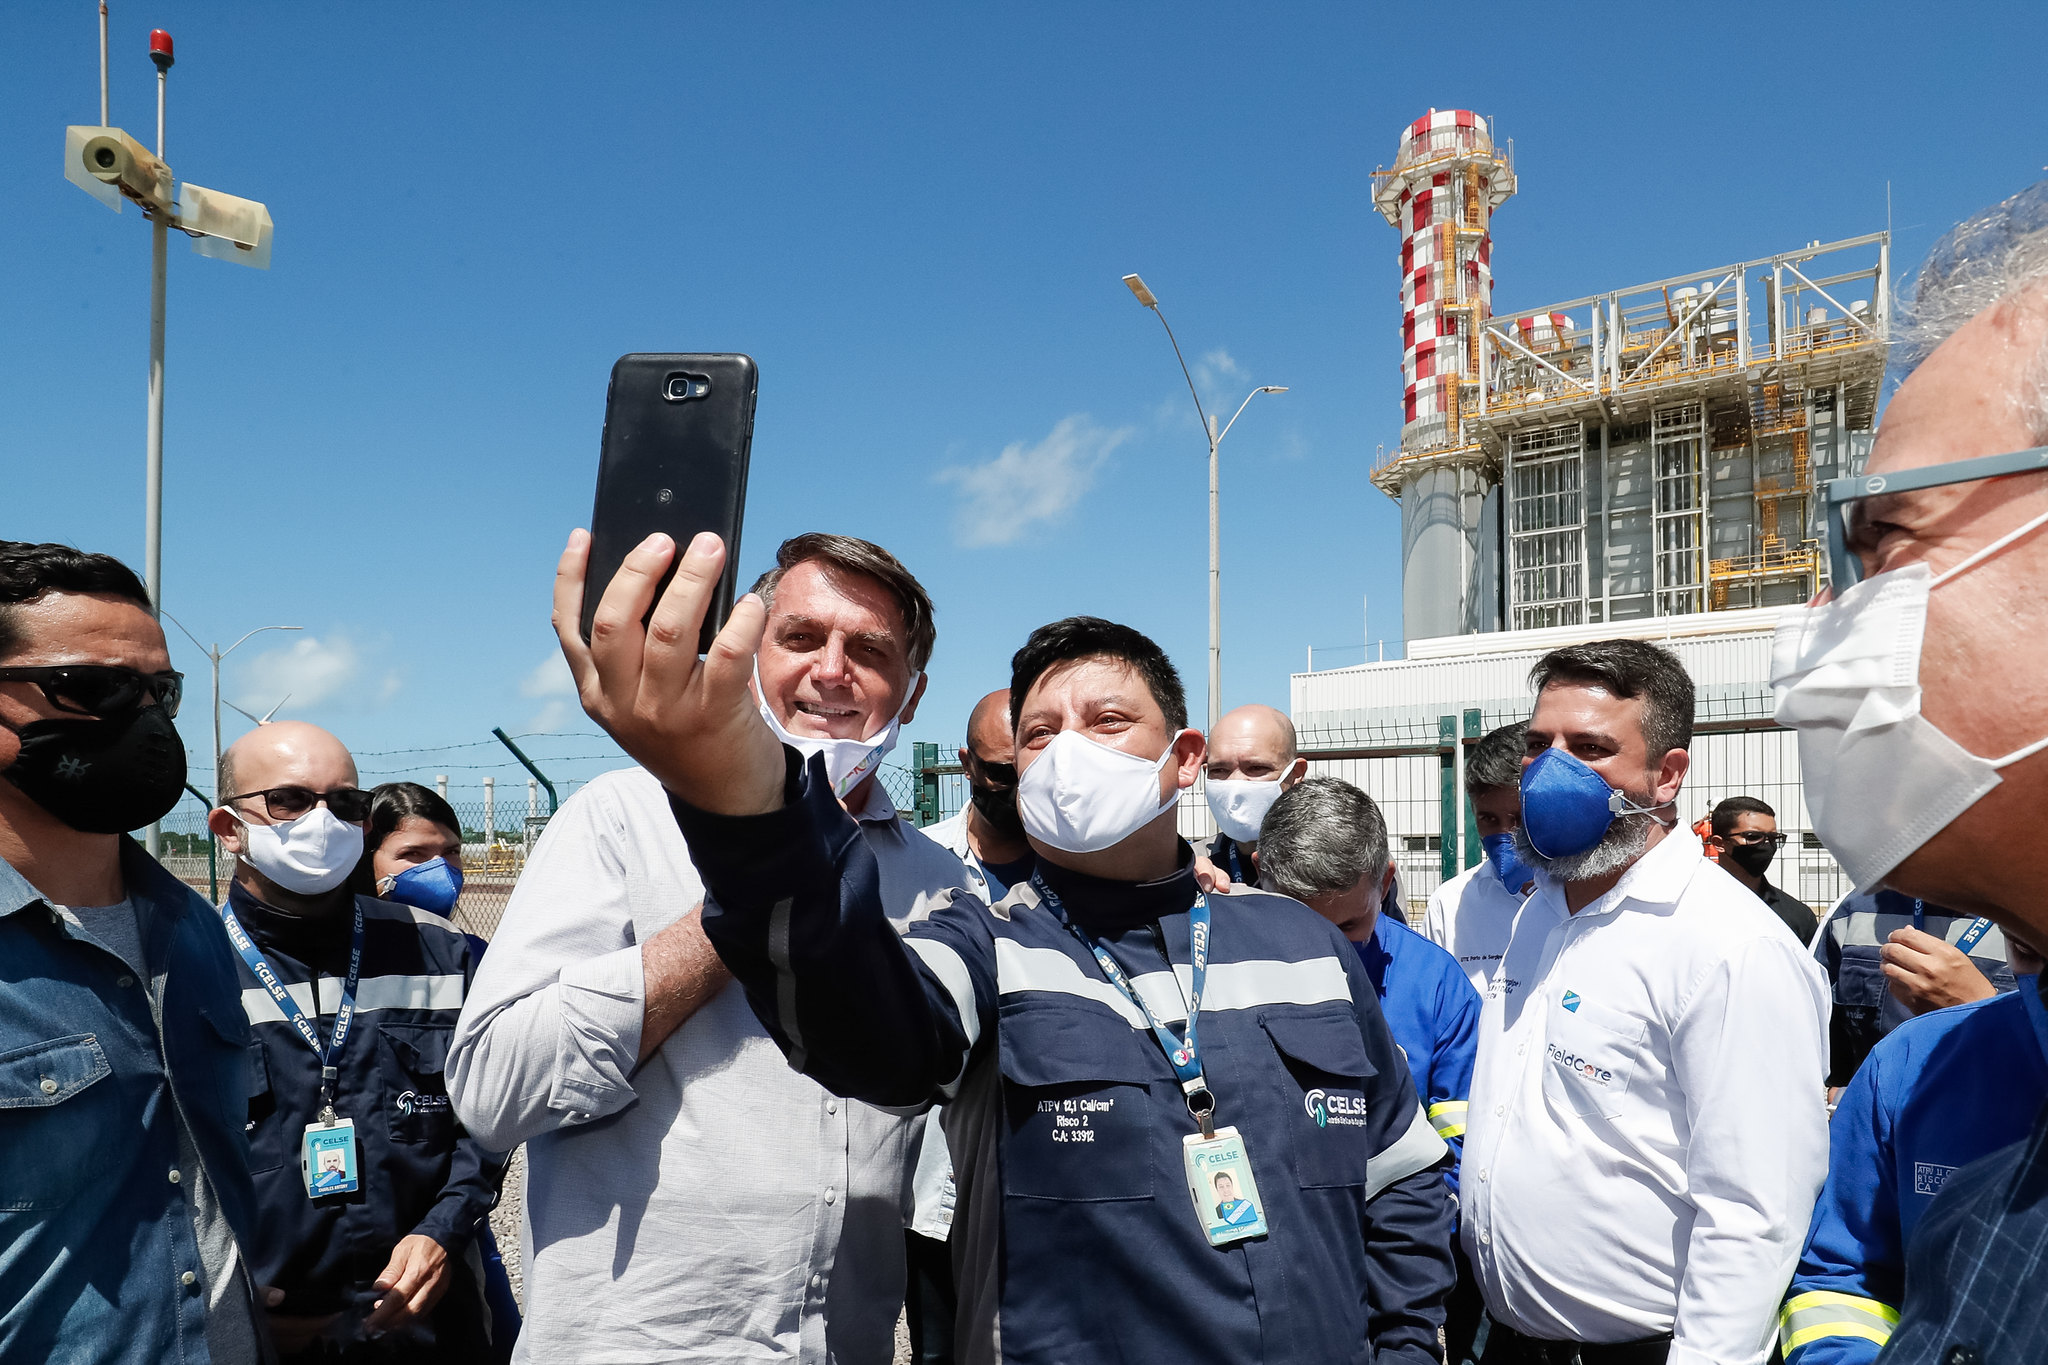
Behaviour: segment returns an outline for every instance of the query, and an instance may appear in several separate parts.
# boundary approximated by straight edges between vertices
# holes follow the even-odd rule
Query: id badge
[[[355,1193],[359,1187],[357,1149],[352,1119],[341,1118],[329,1123],[307,1124],[302,1137],[301,1162],[302,1176],[310,1197],[314,1198]]]
[[[1183,1158],[1188,1187],[1199,1219],[1212,1246],[1224,1246],[1269,1233],[1263,1202],[1258,1192],[1245,1143],[1233,1126],[1217,1129],[1212,1139],[1194,1133],[1183,1138]]]

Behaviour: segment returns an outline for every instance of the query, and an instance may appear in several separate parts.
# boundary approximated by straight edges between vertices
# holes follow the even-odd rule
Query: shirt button
[[[1504,1116],[1505,1110],[1504,1105],[1497,1105],[1495,1111],[1496,1116]]]
[[[131,975],[123,974],[117,980],[117,985],[124,988],[133,987],[136,983],[135,978]]]
[[[1977,1365],[1980,1360],[1979,1353],[1970,1347],[1959,1344],[1952,1344],[1942,1357],[1942,1365]]]
[[[826,1103],[826,1113],[836,1115],[838,1109],[838,1105],[836,1099],[829,1099]]]
[[[836,1190],[828,1187],[824,1192],[824,1200],[829,1205],[836,1203]]]
[[[181,1172],[174,1168],[169,1171],[168,1176],[169,1182],[175,1185],[181,1183],[182,1179]]]
[[[1482,1232],[1479,1240],[1484,1245],[1490,1245],[1491,1241],[1490,1233]]]
[[[54,1095],[60,1089],[59,1085],[53,1078],[43,1077],[40,1082],[40,1091],[46,1095]]]
[[[180,1275],[180,1284],[188,1288],[193,1287],[197,1282],[197,1277],[194,1272],[188,1271]]]
[[[809,1284],[810,1289],[814,1292],[822,1292],[823,1284],[822,1276],[814,1274],[810,1279]]]
[[[1479,1174],[1479,1178],[1483,1182],[1489,1179],[1489,1171],[1482,1169]]]

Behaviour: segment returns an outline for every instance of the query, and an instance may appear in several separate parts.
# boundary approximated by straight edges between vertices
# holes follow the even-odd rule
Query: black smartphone
[[[700,633],[699,653],[705,653],[735,603],[742,523],[757,392],[757,369],[751,357],[740,354],[629,354],[618,359],[611,374],[591,530],[592,540],[581,619],[581,636],[589,641],[596,605],[626,556],[652,532],[665,532],[676,541],[678,560],[696,534],[708,530],[719,535],[727,548],[724,572]],[[667,586],[675,571],[672,564],[655,595]]]

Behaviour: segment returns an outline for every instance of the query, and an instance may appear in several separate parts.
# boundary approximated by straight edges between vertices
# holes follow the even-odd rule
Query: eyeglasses
[[[1767,846],[1773,848],[1781,847],[1788,841],[1788,835],[1783,832],[1773,831],[1752,831],[1733,832],[1722,837],[1727,842],[1735,845],[1756,847]]]
[[[0,668],[0,680],[36,684],[49,704],[66,712],[105,718],[139,708],[143,695],[153,696],[169,717],[176,718],[181,701],[184,675],[174,670],[150,674],[116,665],[75,664]]]
[[[368,818],[373,800],[373,792],[352,788],[338,788],[321,794],[303,786],[288,785],[242,793],[227,798],[228,803],[261,798],[270,819],[278,821],[289,821],[308,814],[316,805],[324,802],[335,818],[350,823],[360,823]]]
[[[1858,502],[1877,495],[1906,492],[2048,469],[2048,445],[2020,451],[1880,475],[1854,476],[1830,480],[1825,486],[1826,527],[1832,590],[1838,594],[1862,579],[1861,559],[1849,548],[1854,538],[1853,516]]]

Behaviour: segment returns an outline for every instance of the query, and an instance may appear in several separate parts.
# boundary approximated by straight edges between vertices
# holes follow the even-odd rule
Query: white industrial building
[[[1776,608],[1804,600],[1826,581],[1817,487],[1860,469],[1869,449],[1888,344],[1889,234],[1822,243],[1509,314],[1493,313],[1491,214],[1517,189],[1509,149],[1496,144],[1486,121],[1466,111],[1431,111],[1404,131],[1393,168],[1375,173],[1374,206],[1400,230],[1404,423],[1400,445],[1374,469],[1373,483],[1402,504],[1405,659],[1293,675],[1291,714],[1314,769],[1355,780],[1385,807],[1411,903],[1481,855],[1462,796],[1463,750],[1485,731],[1529,714],[1528,669],[1544,651],[1563,643],[1624,635],[1667,643],[1691,668],[1700,698],[1692,770],[1679,809],[1689,823],[1727,795],[1753,794],[1775,806],[1790,839],[1771,877],[1792,893],[1823,906],[1847,887],[1838,867],[1813,837],[1800,792],[1795,739],[1772,724],[1767,672]]]

